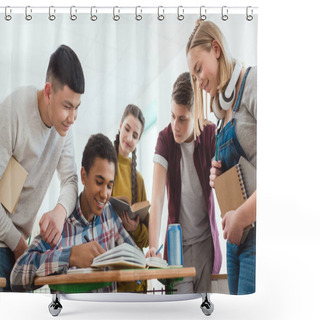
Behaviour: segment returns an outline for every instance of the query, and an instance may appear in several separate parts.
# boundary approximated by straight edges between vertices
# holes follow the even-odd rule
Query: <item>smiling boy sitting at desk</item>
[[[13,291],[29,291],[38,288],[32,284],[36,276],[45,276],[62,273],[71,266],[80,268],[89,267],[95,257],[125,242],[135,246],[134,242],[123,226],[121,221],[111,207],[109,201],[113,186],[117,165],[117,156],[114,148],[110,140],[102,134],[91,135],[84,150],[82,159],[81,178],[84,188],[83,192],[79,195],[74,211],[66,221],[63,229],[61,241],[53,248],[38,235],[29,247],[15,264],[11,274],[11,286]],[[116,290],[116,283],[112,283],[111,286],[99,289],[91,292],[112,292]],[[88,243],[85,238],[90,239]]]

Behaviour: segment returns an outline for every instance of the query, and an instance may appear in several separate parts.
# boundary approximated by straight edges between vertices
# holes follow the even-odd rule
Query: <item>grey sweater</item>
[[[72,131],[70,129],[65,137],[61,137],[57,132],[54,127],[48,128],[43,122],[40,115],[37,98],[37,89],[33,87],[25,87],[17,89],[0,104],[0,179],[5,170],[11,156],[15,157],[28,173],[28,176],[20,196],[15,213],[11,215],[0,203],[0,247],[7,247],[14,251],[22,234],[25,239],[30,236],[36,215],[42,202],[56,168],[60,182],[60,195],[57,202],[64,206],[68,217],[74,209],[77,197],[77,175],[74,154]]]
[[[257,149],[257,66],[252,67],[248,74],[245,85],[241,101],[239,110],[235,113],[236,125],[236,131],[237,137],[241,146],[247,157],[254,167],[256,167]]]

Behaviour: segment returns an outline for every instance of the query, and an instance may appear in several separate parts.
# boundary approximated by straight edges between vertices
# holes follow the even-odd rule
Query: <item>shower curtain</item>
[[[73,143],[74,151],[69,150],[74,156],[78,178],[77,187],[79,195],[83,190],[83,181],[80,176],[81,172],[83,152],[90,136],[101,132],[113,142],[123,123],[122,115],[127,105],[134,104],[140,108],[145,120],[143,133],[136,146],[136,169],[143,178],[145,189],[145,198],[151,202],[152,196],[155,155],[159,153],[159,135],[169,124],[173,125],[175,113],[172,108],[172,94],[174,85],[179,75],[191,71],[190,81],[195,80],[196,70],[189,69],[191,62],[187,59],[186,46],[198,20],[205,22],[213,22],[221,31],[227,43],[231,56],[241,63],[244,71],[251,68],[248,74],[250,81],[254,81],[251,75],[256,72],[257,58],[257,28],[258,18],[254,8],[189,8],[185,7],[167,8],[160,7],[145,9],[140,7],[124,8],[113,7],[107,8],[85,7],[55,8],[3,8],[4,19],[0,19],[0,71],[0,100],[2,105],[0,117],[7,120],[1,122],[1,153],[0,178],[6,169],[8,155],[19,157],[18,161],[25,162],[22,151],[14,148],[21,142],[13,139],[9,144],[7,140],[13,137],[19,140],[20,129],[35,125],[29,121],[23,124],[23,119],[8,101],[14,100],[12,94],[27,86],[41,90],[45,88],[46,80],[46,72],[51,54],[62,45],[71,48],[81,63],[85,81],[85,89],[81,97],[81,103],[77,110],[77,117],[72,125]],[[40,201],[41,205],[34,209],[35,216],[30,219],[32,227],[25,228],[22,222],[16,222],[14,215],[22,215],[23,207],[18,203],[16,212],[11,214],[1,204],[0,213],[0,249],[3,254],[13,250],[18,241],[13,239],[13,244],[7,239],[8,225],[22,234],[29,247],[40,232],[39,223],[43,214],[53,209],[56,205],[59,198],[61,187],[59,174],[54,173],[47,189]],[[230,293],[230,277],[228,272],[231,262],[227,256],[227,248],[219,204],[216,198],[215,190],[210,188],[214,201],[214,221],[211,221],[211,228],[202,230],[212,231],[209,243],[214,243],[212,258],[218,260],[210,278],[210,289],[206,292],[221,293]],[[169,169],[167,168],[166,182],[161,221],[159,225],[158,247],[162,244],[161,256],[168,260],[167,251],[167,231],[168,223],[182,223],[179,219],[170,217],[170,207],[175,187],[170,187]],[[145,283],[144,293],[148,295],[162,295],[178,293],[173,284],[167,292],[168,282],[160,277],[160,281],[156,279],[142,279]],[[210,97],[203,90],[203,96],[207,104],[207,117],[211,122],[213,139],[218,121],[214,113],[210,111]],[[31,291],[50,293],[50,288],[46,285]],[[37,138],[31,135],[23,141],[27,147],[33,139],[37,144]],[[55,269],[55,274],[62,274],[67,272],[68,267]],[[6,129],[9,120],[14,117],[15,122],[10,124],[11,132]],[[26,187],[33,184],[27,179],[21,194],[25,192]],[[148,252],[148,244],[141,249],[144,255]],[[195,293],[200,291],[187,289],[184,293]],[[251,103],[250,97],[245,90],[245,98]],[[121,218],[116,218],[118,222],[123,227]],[[209,184],[209,176],[203,178]],[[30,167],[37,165],[39,158]],[[193,81],[195,91],[198,84]],[[152,214],[152,203],[148,214]],[[187,243],[183,236],[183,247]],[[99,239],[93,235],[92,241]],[[193,111],[192,116],[196,117],[197,113]],[[11,109],[4,110],[8,104]],[[9,114],[4,117],[3,110]],[[1,282],[4,287],[8,281]],[[200,197],[205,196],[200,191]],[[254,273],[248,277],[254,278]],[[1,274],[2,279],[6,276]]]

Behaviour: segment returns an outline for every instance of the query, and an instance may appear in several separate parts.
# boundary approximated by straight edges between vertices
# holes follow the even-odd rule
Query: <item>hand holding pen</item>
[[[163,244],[161,244],[161,245],[157,251],[156,252],[155,256],[157,256],[159,254],[163,247]],[[161,258],[161,255],[160,256]]]
[[[84,240],[85,238],[86,242],[81,244],[72,246],[69,258],[69,267],[73,267],[74,266],[79,268],[83,268],[90,267],[95,257],[105,252],[105,251],[100,244],[96,241],[90,241],[88,237],[84,234]]]
[[[162,250],[163,246],[163,243],[156,252],[156,250],[155,247],[150,247],[147,253],[146,254],[146,258],[151,257],[159,256],[157,257],[162,258],[162,256],[160,252]]]

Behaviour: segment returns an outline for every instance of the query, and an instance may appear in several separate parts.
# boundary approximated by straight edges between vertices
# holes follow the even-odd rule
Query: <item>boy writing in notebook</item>
[[[77,117],[77,112],[85,86],[84,76],[80,61],[74,51],[67,46],[62,45],[51,55],[46,75],[45,87],[41,90],[31,86],[19,88],[0,103],[0,180],[12,156],[13,156],[29,174],[20,195],[15,212],[11,214],[0,204],[0,277],[7,278],[7,286],[3,291],[10,291],[10,273],[15,262],[27,248],[26,240],[30,236],[36,216],[47,190],[53,175],[56,169],[60,182],[60,194],[56,205],[51,211],[44,213],[40,221],[40,233],[47,243],[54,246],[58,243],[65,219],[72,213],[77,197],[77,179],[72,132],[71,128]]]
[[[125,242],[135,246],[134,242],[123,226],[121,221],[111,207],[109,201],[113,187],[117,164],[117,156],[114,148],[110,140],[102,134],[91,135],[83,152],[81,175],[81,180],[84,187],[83,191],[79,196],[73,212],[64,224],[61,240],[53,249],[39,234],[34,240],[27,251],[18,259],[11,274],[11,286],[13,291],[28,291],[36,288],[33,284],[35,276],[45,276],[62,272],[71,267],[81,268],[90,267],[95,257]],[[113,292],[116,288],[116,282],[109,287],[99,289],[94,292]]]

